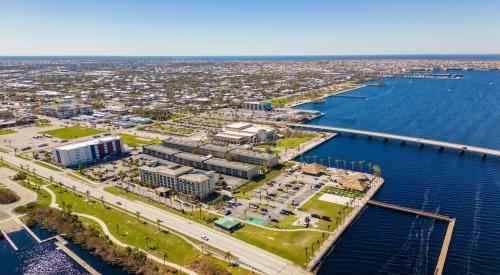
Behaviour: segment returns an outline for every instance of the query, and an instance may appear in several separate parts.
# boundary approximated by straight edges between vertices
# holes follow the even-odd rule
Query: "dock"
[[[451,217],[435,213],[414,209],[377,201],[373,200],[369,200],[368,203],[370,205],[376,206],[393,210],[430,218],[438,220],[445,222],[448,222],[448,226],[443,242],[438,261],[436,265],[434,275],[441,275],[443,271],[447,255],[448,250],[451,242],[452,235],[456,221],[456,219]]]
[[[67,255],[75,261],[80,265],[88,272],[93,275],[97,275],[101,274],[97,271],[72,251],[68,248],[62,243],[58,241],[59,242],[56,242],[57,247],[67,254]]]
[[[453,218],[443,215],[435,213],[409,208],[396,205],[377,201],[373,200],[369,200],[367,203],[371,205],[377,206],[394,210],[408,213],[435,219],[447,222],[452,222]]]
[[[10,238],[7,233],[3,230],[0,229],[0,231],[2,235],[7,241],[14,251],[18,251],[19,250],[18,248]]]
[[[382,138],[384,143],[393,140],[399,141],[403,144],[409,142],[417,144],[421,149],[425,145],[436,146],[441,152],[445,148],[456,150],[462,155],[466,152],[474,152],[482,155],[482,159],[488,156],[493,156],[500,157],[500,150],[491,149],[482,147],[454,143],[443,141],[428,139],[399,135],[377,132],[329,126],[315,125],[292,123],[281,123],[277,122],[273,124],[311,131],[318,131],[331,132],[339,134],[346,133],[354,135],[361,135],[366,136],[370,139],[373,137]]]

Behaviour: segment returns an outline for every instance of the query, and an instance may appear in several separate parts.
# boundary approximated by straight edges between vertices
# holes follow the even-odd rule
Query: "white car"
[[[209,238],[203,235],[202,237],[201,235],[201,239],[205,241],[209,241]]]

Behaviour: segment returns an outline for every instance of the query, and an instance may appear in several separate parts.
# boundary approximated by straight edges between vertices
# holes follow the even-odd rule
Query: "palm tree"
[[[328,161],[328,167],[331,167],[331,157],[327,157]]]
[[[344,168],[345,170],[347,167],[347,161],[345,160],[343,160]]]
[[[101,196],[101,202],[104,208],[106,208],[105,201],[104,200],[104,196]]]
[[[159,231],[161,231],[160,227],[160,223],[164,222],[160,219],[157,219],[157,226]]]
[[[72,188],[74,195],[76,195],[76,187],[77,186],[73,185]]]
[[[352,172],[353,170],[354,172],[354,167],[355,161],[351,161]]]
[[[90,194],[90,191],[88,190],[86,190],[87,201],[91,202],[90,201],[90,196],[89,198]]]
[[[336,164],[336,168],[339,169],[339,166],[340,160],[338,159],[335,160]]]
[[[360,160],[358,161],[360,168],[360,172],[363,172],[363,166],[365,161],[364,160]]]
[[[142,214],[138,211],[137,210],[136,215],[138,223],[140,223],[140,214]]]
[[[163,260],[164,269],[166,269],[166,260],[168,257],[168,256],[167,252],[163,252],[161,253]]]
[[[146,246],[149,250],[149,246],[148,241],[151,239],[147,236],[145,238]]]

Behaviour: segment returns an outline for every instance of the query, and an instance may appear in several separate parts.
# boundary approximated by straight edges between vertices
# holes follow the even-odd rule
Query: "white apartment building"
[[[120,154],[123,150],[122,142],[120,137],[112,136],[105,137],[62,146],[53,149],[52,151],[55,162],[60,165],[66,167],[76,166],[84,164],[90,163],[104,159],[108,155]]]
[[[255,143],[272,141],[277,139],[277,132],[276,128],[269,126],[265,125],[261,125],[243,122],[238,122],[227,125],[220,131],[212,135],[212,139],[215,141],[233,144]]]

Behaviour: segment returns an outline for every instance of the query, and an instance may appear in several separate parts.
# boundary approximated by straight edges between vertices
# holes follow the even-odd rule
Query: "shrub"
[[[1,188],[0,191],[0,204],[9,204],[17,201],[19,198],[15,192],[9,189]]]

